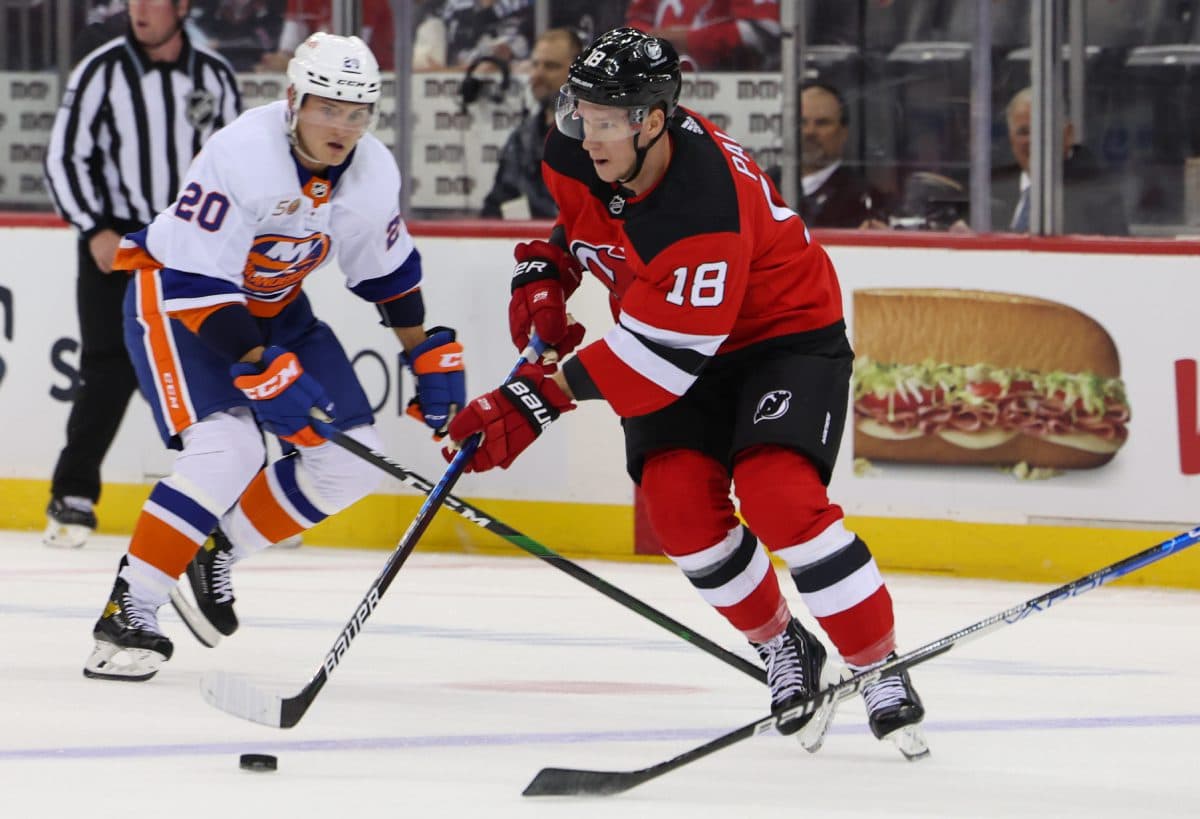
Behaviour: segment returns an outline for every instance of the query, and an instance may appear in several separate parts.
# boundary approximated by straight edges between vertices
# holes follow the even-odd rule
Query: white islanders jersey
[[[250,110],[213,136],[194,159],[175,202],[159,214],[147,228],[124,239],[116,263],[120,269],[159,268],[164,312],[171,314],[210,310],[229,303],[245,303],[255,317],[273,317],[300,294],[303,279],[335,257],[352,291],[370,302],[387,302],[419,287],[421,275],[419,257],[399,213],[400,175],[393,158],[381,141],[367,133],[359,140],[350,159],[321,179],[302,169],[293,156],[286,129],[287,102],[279,101]]]

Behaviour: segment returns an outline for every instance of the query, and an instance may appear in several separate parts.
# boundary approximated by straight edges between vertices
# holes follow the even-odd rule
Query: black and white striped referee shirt
[[[214,51],[192,45],[185,33],[183,51],[173,63],[152,63],[129,34],[112,40],[86,55],[73,70],[54,124],[46,156],[45,175],[59,213],[87,238],[100,230],[120,224],[145,224],[174,200],[182,176],[206,139],[241,113],[241,99],[233,69],[225,59]]]

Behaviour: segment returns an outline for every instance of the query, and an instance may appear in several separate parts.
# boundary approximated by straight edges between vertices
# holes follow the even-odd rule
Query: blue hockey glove
[[[456,331],[445,327],[434,327],[427,331],[427,339],[411,351],[402,354],[402,361],[410,367],[416,380],[417,394],[409,408],[409,413],[422,419],[439,437],[444,436],[453,411],[463,407],[466,402],[465,375],[462,345],[456,341]]]
[[[264,428],[286,441],[300,446],[318,446],[327,440],[310,426],[310,410],[316,406],[332,417],[335,407],[318,382],[306,373],[295,355],[277,346],[270,346],[264,352],[261,362],[257,364],[241,362],[234,364],[230,370],[234,385],[250,399],[256,416]]]

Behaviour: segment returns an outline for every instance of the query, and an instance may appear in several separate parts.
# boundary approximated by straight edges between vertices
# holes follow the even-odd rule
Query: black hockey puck
[[[274,755],[264,754],[247,753],[240,756],[239,763],[241,769],[253,771],[262,771],[264,772],[277,770],[278,760]]]

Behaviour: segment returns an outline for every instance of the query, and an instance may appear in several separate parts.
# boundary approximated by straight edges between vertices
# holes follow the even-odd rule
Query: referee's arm
[[[106,63],[102,53],[93,52],[74,69],[68,81],[67,88],[55,119],[47,151],[44,168],[46,180],[59,214],[73,225],[85,239],[113,225],[107,210],[105,192],[97,188],[91,169],[92,162],[99,158],[96,136],[99,132],[107,94]]]

